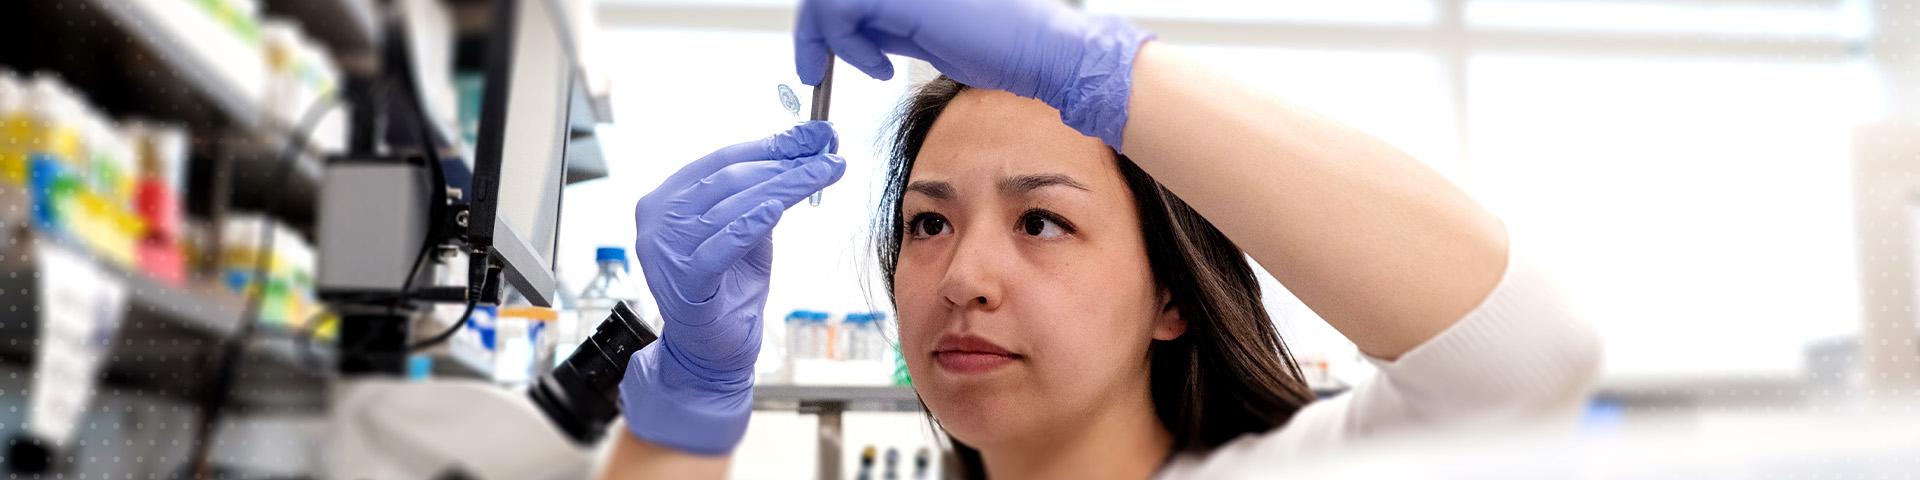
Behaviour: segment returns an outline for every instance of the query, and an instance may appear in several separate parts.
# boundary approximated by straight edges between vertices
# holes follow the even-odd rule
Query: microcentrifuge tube
[[[804,122],[801,112],[801,105],[796,93],[787,84],[779,84],[777,88],[782,106],[789,112],[796,122]],[[808,201],[809,205],[816,207],[820,205],[822,194],[818,191],[809,196]]]

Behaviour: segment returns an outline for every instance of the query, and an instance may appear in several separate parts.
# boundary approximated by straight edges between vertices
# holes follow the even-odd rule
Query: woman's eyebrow
[[[1086,191],[1090,191],[1086,186],[1069,176],[1062,174],[1032,174],[1005,178],[1001,179],[998,186],[1003,195],[1014,196],[1022,195],[1041,188],[1052,186],[1064,186]]]
[[[927,196],[937,200],[949,200],[955,197],[955,189],[950,183],[942,181],[913,181],[906,188],[906,192],[916,192]]]

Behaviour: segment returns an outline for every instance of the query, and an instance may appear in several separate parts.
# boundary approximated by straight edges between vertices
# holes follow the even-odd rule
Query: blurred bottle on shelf
[[[784,354],[778,363],[780,375],[766,377],[762,380],[805,385],[886,385],[896,383],[891,345],[884,332],[886,314],[879,312],[858,312],[845,314],[836,321],[825,311],[799,309],[788,314],[784,322]]]
[[[885,452],[884,457],[884,467],[882,477],[883,480],[898,480],[899,451],[897,447],[888,447]]]
[[[228,29],[229,33],[249,44],[257,44],[261,39],[261,27],[258,15],[260,8],[256,0],[197,0],[183,3],[199,7],[220,26]]]
[[[574,349],[603,321],[609,316],[618,303],[625,301],[634,306],[644,322],[658,332],[662,327],[660,320],[649,308],[644,307],[651,302],[643,302],[636,286],[629,280],[630,266],[624,247],[604,246],[596,249],[597,274],[583,287],[577,298],[577,314],[556,329],[555,351],[552,358],[558,361],[569,357]]]
[[[926,480],[931,478],[931,454],[928,448],[923,446],[917,449],[915,454],[914,463],[913,480]]]
[[[36,230],[86,249],[87,254],[125,271],[140,271],[161,281],[177,285],[184,282],[179,209],[183,196],[182,179],[186,163],[186,134],[177,128],[133,120],[115,123],[88,106],[81,97],[51,73],[38,73],[26,79],[0,70],[0,187],[25,188]]]
[[[312,245],[295,230],[276,220],[256,214],[237,212],[230,213],[219,229],[221,236],[221,251],[218,257],[223,282],[229,291],[241,295],[254,295],[256,286],[265,286],[257,294],[261,295],[259,315],[265,324],[299,330],[320,314],[322,307],[317,297],[313,277],[318,255]],[[256,282],[254,276],[263,256],[267,266],[264,282]],[[263,235],[270,236],[271,246],[261,243]]]
[[[789,312],[784,318],[780,330],[770,330],[763,338],[763,347],[760,360],[757,364],[757,381],[775,383],[793,383],[797,360],[822,358],[820,354],[823,336],[821,320],[825,318],[824,313],[800,309]]]
[[[859,457],[859,466],[856,474],[854,478],[857,480],[875,480],[873,473],[876,457],[876,447],[868,443],[861,451]]]
[[[0,68],[0,141],[0,163],[0,187],[21,188],[27,185],[29,147],[23,140],[27,139],[31,120],[27,102],[25,87],[14,73]]]
[[[303,115],[324,97],[333,93],[340,82],[340,71],[325,47],[305,35],[296,23],[284,19],[268,18],[259,21],[259,32],[266,70],[266,77],[261,101],[262,113],[271,124],[297,127]],[[344,148],[345,135],[344,122],[346,116],[335,113],[327,116],[315,126],[308,136],[309,143],[327,152]]]
[[[497,310],[491,349],[493,353],[493,381],[500,383],[516,385],[526,384],[547,369],[541,367],[552,363],[540,363],[540,359],[547,356],[540,352],[546,327],[560,318],[558,312],[550,308],[532,306],[525,298],[509,288],[508,293]]]
[[[133,155],[138,165],[134,197],[135,211],[147,227],[136,245],[136,256],[139,268],[152,277],[175,286],[183,285],[186,280],[186,258],[183,246],[182,203],[188,143],[186,133],[179,128],[140,122],[130,122],[122,127],[123,135],[133,143]]]
[[[842,354],[836,358],[857,361],[878,361],[885,360],[888,347],[882,325],[887,315],[881,312],[847,313],[841,325]]]
[[[793,313],[798,323],[796,331],[797,343],[794,358],[803,359],[831,359],[831,342],[832,338],[831,327],[828,322],[829,316],[826,312],[807,310],[798,310]]]
[[[782,319],[778,329],[769,325],[762,329],[762,345],[755,363],[755,383],[790,383],[790,361],[792,318],[792,312]]]
[[[28,80],[24,90],[26,116],[20,138],[10,140],[26,146],[25,178],[31,197],[35,222],[41,230],[56,234],[63,234],[77,208],[73,198],[81,184],[78,180],[84,169],[77,167],[83,162],[80,117],[85,113],[65,85],[52,75],[43,73]]]

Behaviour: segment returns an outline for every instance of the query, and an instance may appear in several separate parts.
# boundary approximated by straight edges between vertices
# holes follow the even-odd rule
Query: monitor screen
[[[504,264],[506,279],[533,304],[550,306],[555,288],[553,260],[564,179],[570,101],[575,72],[572,50],[564,34],[562,18],[551,0],[500,0],[482,100],[482,116],[477,140],[469,237],[476,245],[489,248],[493,256]]]

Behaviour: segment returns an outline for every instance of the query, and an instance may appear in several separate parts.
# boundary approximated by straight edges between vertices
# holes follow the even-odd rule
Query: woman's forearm
[[[601,478],[609,480],[669,478],[678,479],[725,479],[731,456],[707,456],[697,455],[650,443],[619,430],[615,434],[619,436],[603,468]]]
[[[1136,57],[1124,153],[1204,215],[1310,307],[1371,356],[1393,359],[1439,333],[1482,301],[1504,272],[1508,249],[1505,230],[1499,220],[1437,172],[1379,139],[1230,79],[1164,45],[1149,42]]]

